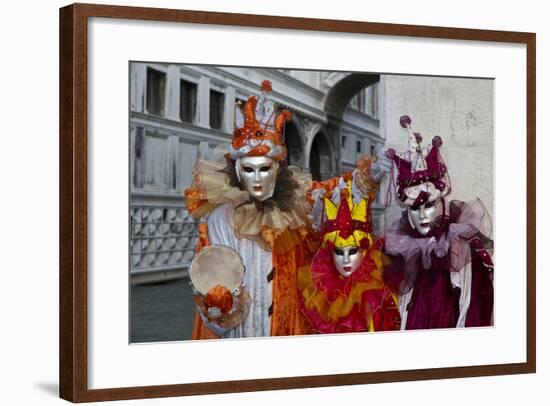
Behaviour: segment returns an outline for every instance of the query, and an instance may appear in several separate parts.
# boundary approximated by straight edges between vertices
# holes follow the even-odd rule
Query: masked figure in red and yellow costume
[[[313,330],[320,333],[335,333],[398,330],[401,322],[396,297],[384,283],[383,279],[384,257],[381,251],[382,241],[373,241],[370,203],[373,193],[354,199],[351,179],[345,183],[345,188],[336,193],[330,193],[331,198],[323,197],[323,214],[321,220],[322,246],[317,252],[310,267],[305,267],[299,270],[298,285],[302,310],[309,320]]]

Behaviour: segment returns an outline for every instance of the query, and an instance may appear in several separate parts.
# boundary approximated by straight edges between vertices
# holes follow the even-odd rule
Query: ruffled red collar
[[[373,279],[382,279],[381,272],[368,250],[362,263],[359,268],[348,277],[342,276],[337,270],[334,264],[332,256],[332,249],[330,245],[319,249],[314,258],[311,267],[311,273],[313,282],[316,288],[324,292],[329,302],[332,303],[341,295],[347,297],[352,287],[359,283],[367,283]],[[379,249],[382,245],[382,241],[377,241],[372,249]]]

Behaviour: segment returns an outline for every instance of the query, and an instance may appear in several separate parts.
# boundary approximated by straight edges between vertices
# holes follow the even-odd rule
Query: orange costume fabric
[[[307,216],[309,206],[305,198],[306,190],[311,183],[309,176],[293,168],[294,178],[300,187],[295,190],[291,210],[282,211],[278,206],[262,208],[250,203],[250,197],[247,192],[229,184],[227,176],[222,170],[224,165],[218,162],[199,160],[196,165],[193,185],[185,191],[185,203],[190,213],[197,218],[209,216],[221,206],[230,206],[230,215],[224,221],[224,228],[231,229],[231,239],[245,239],[253,241],[267,253],[271,254],[272,270],[269,281],[272,294],[272,304],[269,334],[273,336],[307,334],[311,332],[308,322],[300,311],[297,288],[298,269],[310,264],[318,245],[315,241],[315,236]],[[192,335],[192,339],[209,339],[218,337],[205,324],[196,310]],[[199,226],[199,238],[197,243],[196,252],[211,244],[207,224],[202,222]],[[259,271],[249,267],[248,272]]]
[[[311,259],[316,248],[316,244],[311,235],[305,235],[295,230],[288,230],[274,240],[272,254],[274,270],[272,283],[273,293],[273,312],[271,318],[271,336],[305,335],[311,333],[311,326],[300,310],[297,288],[297,270],[309,266]],[[197,310],[195,310],[194,322],[192,332],[192,340],[220,338],[206,327]],[[200,248],[209,245],[203,234],[199,239]],[[200,228],[204,233],[207,229],[206,224],[201,224]]]

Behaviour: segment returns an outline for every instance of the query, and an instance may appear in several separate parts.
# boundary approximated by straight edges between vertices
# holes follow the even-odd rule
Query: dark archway
[[[335,173],[340,173],[342,169],[340,164],[341,156],[341,127],[343,114],[350,102],[356,94],[365,88],[374,84],[380,81],[380,75],[368,73],[351,73],[335,72],[326,79],[331,89],[327,93],[324,100],[324,109],[327,114],[327,122],[325,127],[330,137],[328,140],[334,152],[334,163],[335,167],[333,169]]]
[[[361,90],[375,83],[380,81],[380,74],[360,73],[352,73],[350,74],[336,74],[334,78],[335,82],[325,97],[325,111],[334,117],[341,118],[344,111],[353,97]]]
[[[288,152],[288,164],[303,168],[304,158],[304,153],[301,140],[300,134],[296,125],[291,121],[285,124],[285,141]]]
[[[332,159],[330,147],[324,134],[322,133],[317,133],[314,138],[312,143],[310,152],[309,165],[312,177],[312,179],[318,181],[325,180],[331,177],[331,161]]]

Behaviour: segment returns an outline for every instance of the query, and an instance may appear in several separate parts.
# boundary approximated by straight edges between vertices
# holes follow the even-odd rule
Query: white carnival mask
[[[441,214],[441,204],[439,200],[434,200],[436,201],[427,202],[417,208],[412,208],[410,205],[407,209],[409,222],[411,226],[419,233],[424,236],[425,236],[430,232],[433,227],[433,223],[436,218]]]
[[[237,160],[236,165],[236,169],[239,180],[244,189],[249,193],[251,197],[259,201],[263,201],[272,197],[274,192],[279,165],[279,163],[270,157],[260,156],[254,157],[246,156]]]
[[[352,274],[359,268],[363,261],[364,257],[364,250],[358,247],[354,246],[348,246],[346,247],[338,247],[334,248],[332,255],[334,264],[338,272],[344,277],[348,277]]]

